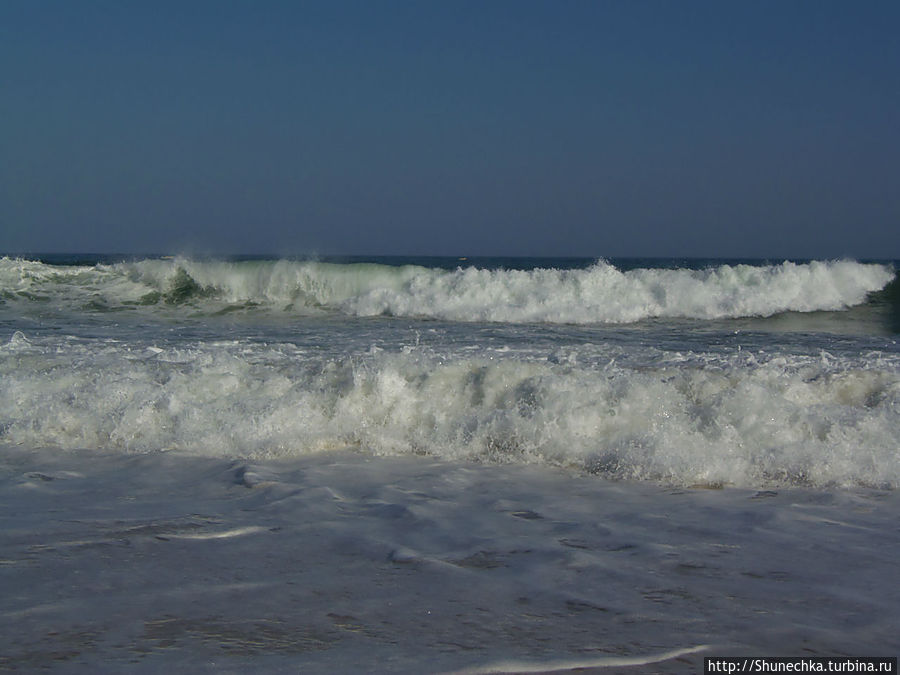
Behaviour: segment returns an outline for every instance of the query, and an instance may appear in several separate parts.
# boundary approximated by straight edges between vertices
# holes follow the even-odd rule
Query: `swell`
[[[412,265],[395,266],[372,263],[341,264],[307,261],[200,262],[184,259],[139,261],[97,266],[61,266],[6,258],[0,259],[0,293],[5,303],[41,302],[65,311],[114,311],[118,309],[187,307],[210,314],[237,307],[296,313],[324,310],[356,316],[388,316],[430,318],[454,321],[528,323],[629,323],[655,318],[714,319],[769,316],[786,312],[839,311],[871,301],[897,309],[900,292],[891,266],[844,261],[785,262],[779,265],[724,264],[703,268],[643,268],[623,270],[602,260],[581,269],[542,268],[521,270],[462,267],[450,270]]]

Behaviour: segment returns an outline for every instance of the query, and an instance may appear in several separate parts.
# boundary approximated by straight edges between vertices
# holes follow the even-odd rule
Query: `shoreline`
[[[499,660],[542,664],[624,657],[636,659],[709,645],[660,667],[658,672],[698,671],[704,655],[874,655],[897,651],[900,539],[895,517],[900,501],[897,491],[809,489],[681,489],[650,483],[616,482],[538,466],[490,466],[415,457],[385,458],[342,452],[260,462],[154,454],[34,451],[5,449],[0,467],[2,582],[7,591],[1,617],[3,668],[46,667],[210,672],[251,667],[262,672],[367,670],[393,673],[420,672],[426,662],[434,672],[475,671]]]

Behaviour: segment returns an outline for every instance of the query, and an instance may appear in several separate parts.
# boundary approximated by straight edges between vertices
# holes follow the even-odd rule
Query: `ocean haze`
[[[232,253],[296,254],[884,258],[900,257],[900,195],[892,167],[900,150],[897,29],[900,10],[895,3],[691,3],[637,2],[271,3],[15,2],[0,6],[0,60],[4,83],[0,137],[0,252]]]

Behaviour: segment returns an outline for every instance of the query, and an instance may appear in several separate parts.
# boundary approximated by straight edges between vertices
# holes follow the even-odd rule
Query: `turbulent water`
[[[709,485],[900,486],[900,346],[900,294],[894,264],[847,261],[784,262],[390,259],[320,261],[147,259],[121,261],[84,258],[0,259],[0,445],[149,453],[168,450],[222,457],[286,457],[349,448],[374,455],[419,455],[497,463],[548,463],[609,477]]]

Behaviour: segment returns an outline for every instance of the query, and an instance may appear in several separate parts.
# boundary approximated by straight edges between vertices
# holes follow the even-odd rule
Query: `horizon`
[[[27,251],[21,252],[0,252],[0,258],[40,262],[48,264],[112,264],[120,262],[147,260],[165,260],[193,262],[253,262],[257,261],[322,262],[340,264],[350,264],[370,262],[389,265],[434,262],[438,267],[457,262],[476,266],[480,263],[491,265],[504,262],[521,263],[522,269],[546,262],[569,262],[573,268],[587,264],[605,262],[613,265],[622,264],[630,268],[635,263],[684,263],[691,265],[706,263],[722,265],[762,265],[775,266],[787,263],[802,265],[817,262],[850,262],[900,266],[900,258],[875,258],[846,256],[814,258],[771,256],[752,257],[678,256],[609,256],[571,255],[549,256],[523,255],[456,255],[352,254],[319,254],[315,253],[286,255],[259,253],[178,253],[140,252],[136,253],[56,252]]]

